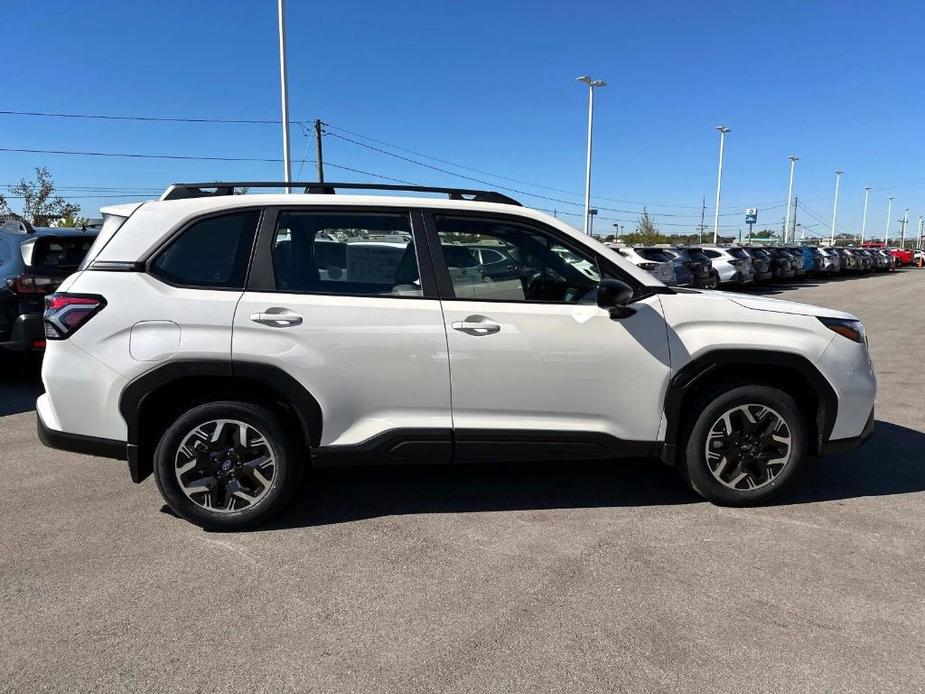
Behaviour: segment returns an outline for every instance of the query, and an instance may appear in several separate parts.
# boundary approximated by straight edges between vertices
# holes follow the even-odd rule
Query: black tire
[[[196,406],[182,414],[162,435],[154,453],[154,473],[158,488],[167,505],[179,516],[206,529],[229,531],[245,529],[265,522],[288,505],[297,489],[305,463],[302,446],[274,412],[258,405],[236,401],[218,401]],[[232,510],[214,510],[206,508],[182,491],[176,470],[180,446],[189,433],[198,427],[214,420],[236,420],[254,429],[265,440],[274,459],[271,482],[258,501],[243,508],[233,509],[237,501],[232,502]],[[194,472],[200,468],[198,462]]]
[[[690,410],[692,416],[687,428],[687,444],[679,461],[679,471],[694,491],[713,503],[725,506],[746,506],[760,503],[771,497],[791,482],[799,470],[807,449],[807,425],[793,397],[778,389],[761,385],[738,385],[713,390],[696,399]],[[719,481],[708,464],[706,451],[708,436],[723,414],[737,407],[747,405],[758,405],[772,409],[785,423],[790,435],[790,447],[786,462],[779,470],[775,465],[776,475],[771,479],[766,466],[763,486],[753,489],[734,489]],[[744,484],[750,484],[756,481],[749,476]]]

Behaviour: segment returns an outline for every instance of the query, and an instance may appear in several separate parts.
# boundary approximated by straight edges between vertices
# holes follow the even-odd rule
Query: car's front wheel
[[[807,441],[807,430],[804,419],[792,397],[779,389],[757,385],[743,385],[707,394],[696,403],[693,412],[700,412],[689,428],[689,435],[681,466],[682,473],[693,489],[710,501],[721,505],[742,506],[761,502],[778,492],[792,480],[805,454]]]
[[[302,463],[298,458],[300,448],[294,438],[281,424],[277,415],[264,407],[244,402],[222,401],[196,406],[181,415],[163,434],[155,451],[154,470],[158,488],[171,509],[186,520],[210,529],[233,530],[243,529],[263,522],[286,506],[293,496],[299,480]]]

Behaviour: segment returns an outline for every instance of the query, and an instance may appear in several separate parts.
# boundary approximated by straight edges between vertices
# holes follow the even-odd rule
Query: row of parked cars
[[[645,247],[633,247],[621,244],[610,244],[611,248],[664,283],[673,286],[687,286],[712,289],[725,285],[740,285],[804,279],[808,276],[821,277],[848,274],[890,271],[916,261],[915,252],[896,248],[861,247],[773,246],[708,245],[695,247],[660,245]]]

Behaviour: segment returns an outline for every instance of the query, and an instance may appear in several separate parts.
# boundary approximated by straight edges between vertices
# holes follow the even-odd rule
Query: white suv
[[[715,503],[741,505],[762,501],[791,481],[805,456],[848,449],[866,440],[872,429],[876,384],[861,323],[839,311],[755,297],[668,288],[612,250],[559,221],[498,194],[455,189],[413,188],[448,194],[449,198],[332,195],[334,189],[392,187],[328,183],[302,194],[231,194],[233,187],[270,184],[176,184],[157,201],[106,208],[106,223],[83,264],[46,302],[45,392],[37,403],[39,436],[48,446],[127,460],[133,482],[140,482],[153,472],[164,499],[178,515],[205,526],[230,529],[256,524],[289,503],[307,466],[367,463],[447,463],[656,457],[676,467],[695,490]]]
[[[755,273],[751,258],[742,248],[723,246],[704,246],[701,251],[710,258],[714,270],[718,272],[720,283],[725,284],[736,284],[743,285],[753,281]]]

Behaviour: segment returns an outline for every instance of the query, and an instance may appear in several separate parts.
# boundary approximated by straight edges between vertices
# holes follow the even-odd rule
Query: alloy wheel
[[[728,488],[738,491],[756,490],[768,485],[776,479],[790,462],[792,447],[791,432],[785,420],[778,412],[767,406],[758,404],[744,404],[727,410],[712,425],[706,437],[705,454],[708,468],[715,479]]]
[[[275,484],[276,457],[273,449],[262,432],[250,424],[235,419],[216,419],[198,425],[183,437],[175,455],[175,475],[180,488],[184,495],[197,505],[214,512],[230,513],[254,506],[262,501]]]

